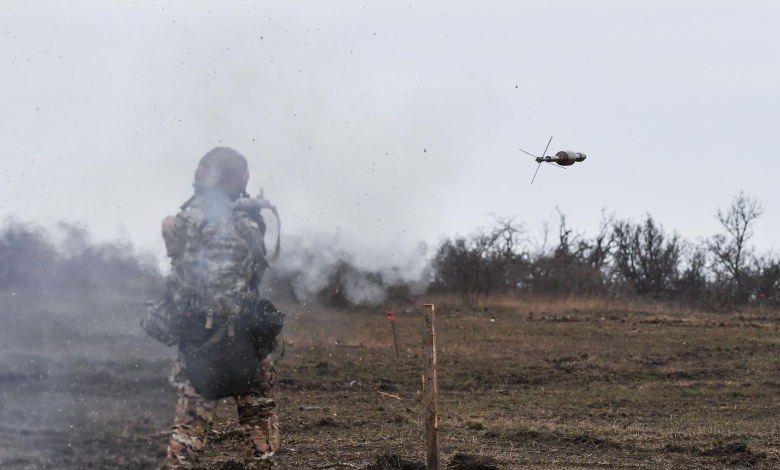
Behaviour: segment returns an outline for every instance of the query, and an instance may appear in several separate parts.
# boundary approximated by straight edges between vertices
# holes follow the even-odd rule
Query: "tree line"
[[[557,234],[553,234],[549,224],[545,226],[541,242],[533,243],[523,226],[511,218],[495,217],[493,224],[470,235],[446,238],[438,245],[432,260],[434,279],[429,288],[430,292],[458,294],[467,304],[499,294],[520,293],[556,296],[634,296],[648,299],[677,301],[714,308],[719,308],[754,303],[780,303],[780,258],[774,253],[758,253],[751,244],[755,222],[762,216],[765,206],[758,200],[741,192],[726,210],[718,210],[715,215],[723,231],[705,240],[691,241],[666,231],[649,213],[637,222],[604,214],[595,235],[587,236],[570,228],[564,214],[558,211],[559,220]]]
[[[138,297],[139,301],[150,300],[161,293],[164,280],[153,258],[139,257],[130,244],[117,244],[93,242],[84,228],[62,223],[58,227],[60,242],[55,244],[50,232],[35,226],[13,223],[0,230],[0,293],[26,293],[38,296],[67,294],[74,295],[110,295],[120,293]]]
[[[637,221],[604,214],[596,233],[589,235],[573,230],[560,210],[556,227],[546,224],[541,240],[531,238],[523,225],[510,218],[495,217],[493,224],[466,236],[445,237],[428,255],[430,263],[419,280],[402,271],[385,270],[374,272],[356,267],[346,252],[323,253],[297,245],[287,249],[303,254],[304,262],[269,270],[264,293],[274,299],[304,302],[315,299],[320,303],[341,308],[356,304],[376,304],[390,298],[411,300],[427,290],[431,294],[455,294],[467,304],[505,294],[553,296],[630,297],[686,303],[697,307],[720,308],[762,303],[780,306],[780,257],[775,253],[760,253],[751,245],[755,223],[764,213],[763,203],[741,192],[726,209],[715,212],[722,232],[703,240],[692,241],[668,231],[649,214]],[[53,243],[51,234],[41,228],[11,223],[0,230],[0,292],[103,293],[118,291],[148,298],[161,290],[165,280],[154,259],[141,257],[129,244],[93,243],[84,229],[61,223],[59,243]]]

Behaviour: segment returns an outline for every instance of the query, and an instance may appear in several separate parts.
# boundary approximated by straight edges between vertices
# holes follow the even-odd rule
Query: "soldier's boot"
[[[273,457],[280,447],[280,434],[278,424],[278,419],[274,411],[276,405],[273,388],[276,383],[276,374],[270,359],[266,358],[261,364],[256,373],[249,393],[242,396],[235,397],[239,422],[243,429],[246,449],[246,457],[245,464],[247,469],[266,469],[273,467]]]
[[[178,397],[174,422],[171,431],[164,469],[197,469],[206,444],[208,433],[212,426],[217,404],[216,400],[208,400],[199,395],[189,383],[185,381],[174,382]]]

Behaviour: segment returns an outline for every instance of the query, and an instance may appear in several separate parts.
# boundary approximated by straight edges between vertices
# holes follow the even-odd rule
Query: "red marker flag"
[[[386,310],[386,315],[387,313],[388,318],[391,322],[393,337],[395,348],[397,362],[400,358],[400,350],[398,342],[396,330],[396,326],[394,320],[395,320],[393,314],[390,310]]]

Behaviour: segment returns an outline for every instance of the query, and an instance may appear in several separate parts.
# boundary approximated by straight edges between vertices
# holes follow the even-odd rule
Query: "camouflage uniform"
[[[175,217],[167,217],[162,224],[163,236],[172,264],[166,295],[150,312],[154,314],[143,324],[146,332],[166,344],[179,343],[179,354],[170,378],[178,398],[164,469],[198,469],[216,411],[217,398],[233,395],[246,444],[246,468],[259,469],[273,466],[272,458],[280,443],[273,388],[276,383],[276,375],[269,355],[273,348],[273,339],[281,330],[284,315],[258,295],[258,287],[268,266],[263,238],[266,228],[259,210],[272,208],[267,201],[245,197],[248,168],[245,158],[232,149],[216,148],[201,159],[195,177],[195,194]],[[216,379],[215,370],[238,379],[234,380]],[[215,384],[229,384],[218,391],[210,386]]]
[[[279,449],[280,439],[277,416],[274,412],[275,404],[273,387],[276,383],[276,375],[269,357],[259,364],[249,394],[233,397],[236,403],[239,422],[243,429],[246,451],[246,469],[272,468],[272,456]],[[178,399],[175,418],[167,451],[166,469],[194,469],[198,467],[216,411],[217,401],[207,399],[199,395],[184,376],[184,359],[181,355],[174,366],[170,379],[177,393]]]

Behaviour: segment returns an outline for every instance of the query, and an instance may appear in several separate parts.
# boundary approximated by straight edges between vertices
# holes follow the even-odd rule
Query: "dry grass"
[[[603,314],[612,312],[629,313],[652,313],[679,314],[702,313],[698,308],[673,302],[654,301],[638,298],[623,298],[619,297],[609,298],[597,296],[591,297],[572,296],[567,297],[510,294],[498,295],[493,295],[486,299],[482,297],[476,297],[470,305],[465,306],[462,300],[459,296],[449,294],[426,297],[426,302],[430,302],[442,307],[453,309],[467,308],[473,310],[496,308],[511,309],[520,313],[525,312],[542,312],[552,314],[579,312],[599,312]]]

